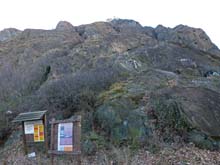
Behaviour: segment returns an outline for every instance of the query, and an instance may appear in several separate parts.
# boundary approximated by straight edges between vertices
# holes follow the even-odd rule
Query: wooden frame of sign
[[[50,121],[51,127],[51,136],[50,149],[47,153],[51,154],[51,164],[53,164],[54,160],[54,155],[69,155],[76,156],[78,164],[81,164],[81,145],[80,141],[81,137],[81,116],[73,116],[72,118],[65,120],[58,120],[52,119],[51,123]]]
[[[11,122],[21,122],[22,124],[23,143],[24,147],[24,154],[27,155],[28,153],[28,148],[27,144],[30,143],[36,143],[41,142],[45,143],[45,151],[47,155],[48,147],[47,128],[46,111],[36,111],[34,112],[21,113]]]

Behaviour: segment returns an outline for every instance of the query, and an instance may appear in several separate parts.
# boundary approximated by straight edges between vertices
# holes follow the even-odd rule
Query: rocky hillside
[[[101,148],[108,148],[110,143],[117,146],[128,145],[132,148],[146,147],[154,150],[161,146],[157,144],[185,143],[192,142],[201,148],[216,149],[220,147],[218,140],[220,136],[220,51],[203,30],[182,25],[178,25],[174,28],[168,28],[160,25],[155,28],[142,26],[137,22],[131,20],[115,19],[109,22],[98,22],[86,25],[74,26],[67,22],[59,22],[54,30],[27,29],[22,31],[14,29],[6,29],[0,32],[0,111],[1,115],[0,124],[0,140],[2,144],[8,139],[17,126],[11,124],[11,120],[20,112],[34,111],[47,109],[49,118],[63,119],[68,118],[75,114],[81,114],[83,118],[82,128],[83,132],[82,146],[85,153],[91,154]]]

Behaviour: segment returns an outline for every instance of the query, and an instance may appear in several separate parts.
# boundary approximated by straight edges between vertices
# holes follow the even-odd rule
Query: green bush
[[[151,118],[155,121],[154,126],[155,124],[155,129],[158,130],[163,138],[164,141],[169,142],[174,140],[173,138],[177,135],[181,137],[184,137],[184,134],[186,134],[190,128],[190,124],[189,123],[185,117],[181,107],[181,104],[176,101],[177,100],[164,98],[160,98],[156,100],[155,99],[153,106],[153,107],[148,113],[149,118]]]
[[[107,148],[109,143],[108,143],[104,137],[100,135],[93,131],[86,133],[85,135],[84,133],[83,140],[83,152],[88,155],[91,155],[98,151],[103,150],[101,149],[105,149]]]

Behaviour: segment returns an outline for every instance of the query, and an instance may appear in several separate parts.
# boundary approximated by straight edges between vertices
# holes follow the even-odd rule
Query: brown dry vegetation
[[[144,149],[133,152],[126,147],[122,148],[114,148],[110,151],[98,151],[95,155],[91,156],[82,156],[82,165],[142,165],[216,165],[220,164],[220,152],[215,151],[203,150],[198,148],[191,144],[191,145],[178,146],[174,146],[166,147],[160,151],[156,153],[152,153]],[[20,141],[0,151],[1,155],[1,160],[0,164],[3,165],[5,164],[10,165],[45,165],[50,163],[50,159],[44,153],[38,152],[35,158],[29,158],[23,154],[22,145],[21,141]],[[67,157],[61,156],[56,156],[53,162],[57,165],[76,164],[76,158]]]

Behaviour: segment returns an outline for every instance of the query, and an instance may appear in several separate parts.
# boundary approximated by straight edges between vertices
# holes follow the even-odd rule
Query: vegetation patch
[[[155,100],[154,99],[153,108],[148,111],[148,115],[150,119],[154,122],[155,130],[159,131],[165,142],[173,142],[175,136],[180,136],[178,137],[184,138],[184,137],[191,128],[190,124],[189,123],[183,113],[182,108],[180,103],[173,99],[172,99],[159,98]]]
[[[114,84],[110,86],[109,90],[101,93],[99,96],[99,100],[103,102],[107,100],[113,100],[121,97],[125,95],[127,92],[125,86],[126,88],[126,83],[121,82],[118,82],[114,83]]]

